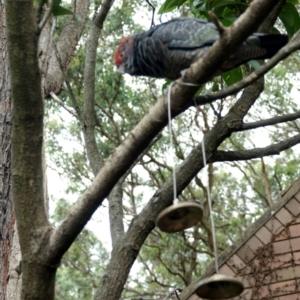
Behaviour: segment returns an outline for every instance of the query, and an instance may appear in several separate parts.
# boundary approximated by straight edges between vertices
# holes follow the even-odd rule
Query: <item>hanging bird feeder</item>
[[[228,299],[236,297],[242,293],[244,289],[243,283],[239,280],[222,274],[216,274],[206,279],[199,282],[198,286],[196,287],[195,292],[198,296],[204,299]]]
[[[195,201],[193,202],[187,202],[175,203],[161,212],[158,216],[156,222],[157,227],[159,227],[161,231],[169,233],[173,233],[177,232],[182,231],[195,225],[202,219],[203,214],[202,205]]]

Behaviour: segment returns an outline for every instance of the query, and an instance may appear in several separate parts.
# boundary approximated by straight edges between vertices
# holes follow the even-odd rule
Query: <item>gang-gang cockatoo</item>
[[[157,78],[166,78],[174,80],[180,77],[182,71],[188,68],[195,61],[206,53],[211,46],[219,37],[219,33],[214,23],[200,19],[186,18],[178,18],[153,27],[148,31],[122,38],[114,57],[115,64],[119,72],[126,73],[137,76],[147,76]],[[233,68],[254,59],[261,59],[270,58],[282,47],[289,41],[287,35],[281,34],[264,34],[254,33],[246,39],[244,43],[234,52],[226,62],[220,66],[220,71],[225,71]]]

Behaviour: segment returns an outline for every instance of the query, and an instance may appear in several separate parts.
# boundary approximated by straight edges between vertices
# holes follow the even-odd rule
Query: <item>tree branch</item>
[[[164,98],[160,98],[147,114],[132,131],[120,146],[116,148],[99,172],[92,184],[80,198],[62,223],[52,234],[49,252],[49,259],[57,259],[64,253],[111,190],[114,185],[130,166],[136,157],[140,154],[167,123],[167,112]],[[140,214],[133,221],[128,231],[117,243],[113,250],[111,259],[108,265],[106,274],[103,278],[101,288],[97,292],[96,299],[117,299],[120,295],[132,263],[135,259],[142,244],[147,236],[153,228],[157,214],[172,202],[172,180],[169,178],[162,189],[158,191]],[[221,63],[235,48],[239,46],[248,35],[252,33],[267,14],[276,1],[272,0],[253,0],[246,11],[233,26],[228,29],[224,34],[212,47],[207,55],[192,65],[187,71],[183,82],[198,83],[208,81],[216,71]],[[206,135],[205,144],[207,151],[207,157],[210,158],[219,145],[234,129],[241,125],[242,119],[261,91],[256,88],[250,89],[247,93],[248,100],[244,98],[237,102],[227,115],[218,121],[217,125]],[[202,150],[197,146],[188,157],[184,165],[180,166],[177,171],[178,175],[178,194],[182,191],[203,166],[202,160],[200,159]],[[172,114],[173,118],[184,111],[196,91],[197,87],[187,87],[176,83],[172,90]],[[118,261],[122,260],[123,267],[121,273]],[[114,290],[111,289],[111,279],[114,283]],[[115,259],[117,254],[119,260]],[[113,274],[114,279],[110,278]]]
[[[78,43],[79,39],[88,19],[89,9],[89,0],[72,0],[72,10],[74,14],[67,17],[60,34],[59,38],[56,42],[58,52],[62,62],[63,70],[65,70]],[[60,69],[60,68],[52,42],[49,46],[49,37],[43,40],[43,31],[41,34],[39,54],[46,63],[42,66],[42,71],[44,79],[43,86],[44,97],[49,97],[50,92],[54,92],[57,96],[60,92],[64,80],[64,76]],[[49,25],[48,22],[43,30]]]
[[[235,161],[248,160],[252,159],[261,158],[265,156],[278,155],[283,151],[288,149],[300,143],[300,134],[298,134],[281,142],[262,148],[256,148],[248,150],[230,151],[222,151],[220,150],[214,153],[214,155],[210,158],[209,162],[214,162]]]
[[[76,113],[73,109],[71,109],[68,107],[67,106],[54,92],[50,92],[50,95],[55,102],[56,102],[62,107],[69,113],[73,115],[75,118],[79,119],[78,115]]]
[[[123,212],[123,192],[122,187],[123,183],[127,177],[134,167],[140,160],[149,150],[157,141],[161,136],[159,135],[151,142],[145,150],[141,153],[122,177],[114,187],[110,193],[108,197],[109,207],[109,211],[110,231],[112,243],[112,247],[114,247],[119,238],[124,235]]]
[[[273,68],[281,61],[300,48],[300,40],[293,39],[284,47],[277,52],[277,54],[270,59],[263,65],[260,68],[253,72],[242,80],[230,86],[225,89],[212,94],[204,95],[199,96],[194,98],[195,105],[201,105],[213,102],[213,101],[218,99],[225,98],[238,92],[242,89],[248,86],[264,75]],[[298,34],[300,33],[299,30]]]
[[[43,18],[39,24],[38,27],[39,32],[41,32],[43,28],[52,14],[52,10],[54,2],[54,0],[49,0],[49,4],[47,5],[46,6],[46,10],[44,14]]]
[[[103,164],[97,145],[95,135],[95,128],[97,123],[95,109],[95,79],[96,61],[98,42],[103,25],[109,10],[114,0],[105,0],[102,4],[99,13],[91,25],[91,26],[86,45],[86,52],[84,74],[84,95],[82,119],[82,123],[85,143],[86,145],[87,155],[90,166],[95,176],[99,171]]]
[[[299,118],[300,118],[300,111],[297,111],[299,112],[284,115],[263,120],[262,120],[255,122],[244,123],[240,129],[237,131],[242,131],[259,128],[262,127],[273,125],[290,121],[293,121]]]
[[[53,48],[55,52],[56,57],[60,68],[60,70],[63,76],[63,78],[66,84],[68,92],[69,92],[69,96],[73,105],[75,110],[75,114],[74,114],[79,121],[82,122],[82,114],[79,105],[72,88],[64,67],[63,64],[62,60],[59,53],[56,43],[53,43]],[[51,97],[55,100],[59,99],[55,94],[55,93],[51,91],[50,94]],[[67,110],[61,102],[61,104],[68,112],[68,108]],[[54,94],[55,96],[55,97],[53,96]],[[77,113],[77,117],[76,115]]]

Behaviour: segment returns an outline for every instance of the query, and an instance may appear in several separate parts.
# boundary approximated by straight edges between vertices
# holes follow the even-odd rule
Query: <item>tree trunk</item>
[[[0,132],[1,137],[0,150],[0,159],[1,163],[0,178],[1,185],[0,188],[0,238],[0,300],[11,299],[18,299],[20,296],[20,270],[19,266],[21,257],[20,247],[16,231],[15,214],[13,209],[10,185],[11,187],[11,149],[10,145],[11,129],[11,88],[9,74],[9,70],[7,48],[6,42],[5,9],[4,3],[0,0],[0,49],[2,50],[0,54],[1,58],[0,71]]]

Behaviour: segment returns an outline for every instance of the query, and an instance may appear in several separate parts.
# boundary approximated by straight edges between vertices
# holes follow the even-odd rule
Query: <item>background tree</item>
[[[212,189],[218,231],[220,251],[239,236],[242,228],[246,228],[259,213],[275,201],[274,196],[295,178],[292,161],[298,159],[291,150],[282,160],[269,163],[263,156],[276,154],[297,144],[300,140],[297,123],[298,107],[292,100],[293,83],[288,80],[290,74],[296,74],[292,60],[297,60],[297,54],[274,71],[270,77],[270,94],[259,96],[264,87],[261,79],[235,96],[247,79],[228,88],[236,90],[230,93],[225,87],[247,75],[252,70],[249,66],[225,74],[200,89],[177,84],[172,87],[172,116],[179,115],[174,126],[178,192],[181,200],[202,199],[206,217],[193,229],[174,235],[167,235],[153,229],[157,214],[172,203],[171,165],[175,159],[164,155],[169,149],[167,133],[162,130],[167,123],[166,102],[153,80],[124,79],[121,75],[112,72],[111,58],[115,48],[115,38],[138,29],[131,20],[137,5],[133,2],[116,3],[112,8],[112,1],[104,1],[94,21],[86,25],[89,6],[87,2],[75,2],[71,4],[75,15],[58,18],[57,24],[51,14],[58,15],[70,12],[59,3],[40,3],[35,6],[28,0],[19,5],[14,0],[8,0],[6,6],[8,48],[13,92],[12,173],[13,197],[17,219],[22,253],[22,299],[54,299],[55,277],[61,258],[82,230],[81,235],[63,259],[57,275],[56,295],[62,299],[90,299],[97,286],[94,299],[119,299],[125,284],[124,297],[151,295],[154,299],[164,297],[171,287],[187,285],[204,271],[202,265],[212,259],[211,230],[209,224],[205,185],[209,184]],[[187,72],[185,80],[190,83],[205,82],[210,80],[220,62],[250,34],[274,5],[274,1],[257,0],[247,9],[246,1],[229,1],[165,2],[160,12],[171,10],[179,6],[183,15],[207,16],[207,10],[213,10],[224,24],[229,25],[244,11],[246,11],[212,48],[205,61],[196,62]],[[62,200],[58,204],[52,228],[45,210],[45,191],[43,175],[43,98],[46,98],[47,149],[55,166],[71,180],[67,191],[82,194],[71,208]],[[112,245],[111,257],[105,271],[102,266],[107,258],[107,253],[91,233],[82,229],[106,197],[108,197]],[[294,2],[277,1],[261,30],[270,30],[278,15],[291,36],[299,29],[299,16]],[[297,34],[294,40],[263,67],[267,73],[279,61],[300,47]],[[267,135],[270,139],[270,145],[259,148],[251,130],[271,124],[275,129]],[[203,129],[205,134],[205,146],[209,163],[208,180],[199,172],[203,167],[201,139]],[[131,277],[126,285],[127,276],[140,250],[140,263],[145,266],[146,272]],[[59,133],[80,144],[73,150],[62,152],[64,146],[57,137]],[[75,117],[67,124],[58,122],[60,108],[64,108]],[[68,289],[71,265],[73,274],[84,274],[73,279],[78,281],[72,290]],[[232,166],[240,172],[229,176],[227,165]],[[89,291],[83,276],[92,276]],[[246,178],[238,185],[236,177]],[[278,76],[285,79],[276,86]],[[286,17],[292,13],[294,17],[292,22]],[[186,110],[196,104],[198,110]],[[252,164],[247,160],[261,158]],[[259,68],[255,72],[261,75],[263,69]],[[203,105],[221,99],[207,107]],[[94,261],[99,255],[99,267]],[[222,165],[216,162],[226,162],[226,168]],[[53,100],[47,99],[52,91]],[[255,69],[258,63],[250,63]],[[62,90],[63,80],[67,88]],[[37,71],[40,66],[42,77]],[[272,178],[269,172],[276,172]]]

